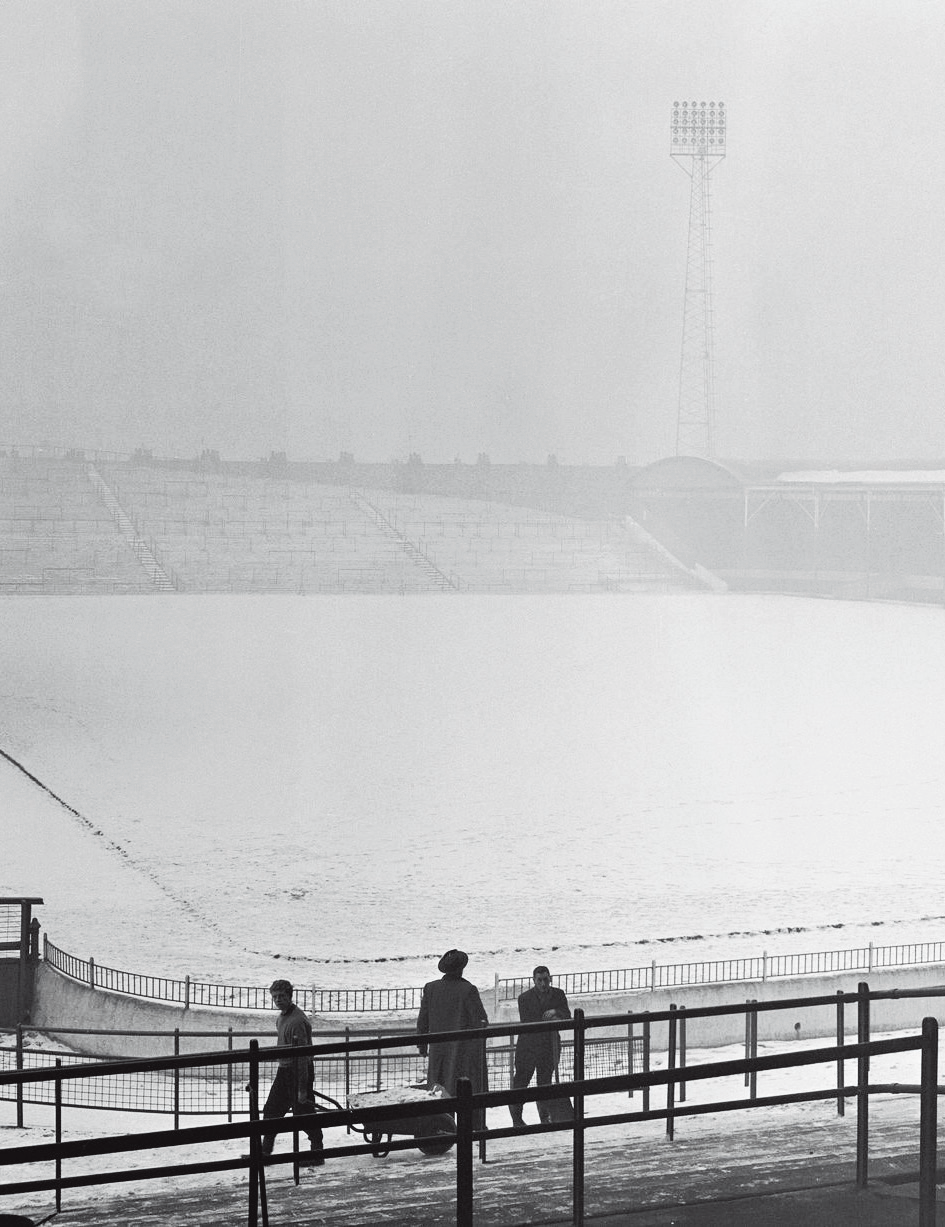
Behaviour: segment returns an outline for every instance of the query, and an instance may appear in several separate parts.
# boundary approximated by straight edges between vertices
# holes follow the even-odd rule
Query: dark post
[[[869,1114],[869,1057],[865,1054],[859,1056],[857,1062],[857,1136],[856,1183],[858,1187],[865,1187],[868,1182]],[[868,985],[861,981],[858,985],[858,1044],[868,1044],[870,1037],[870,1002]]]
[[[574,1053],[573,1062],[574,1066],[573,1079],[576,1085],[574,1105],[572,1172],[573,1227],[582,1227],[584,1220],[584,1180],[585,1166],[584,1143],[584,1095],[581,1088],[585,1075],[585,1011],[579,1007],[574,1010]]]
[[[923,1041],[921,1063],[920,1122],[920,1190],[919,1227],[935,1227],[936,1217],[937,1086],[938,1078],[938,1024],[934,1017],[925,1017],[922,1024]]]
[[[676,1004],[670,1004],[670,1017],[668,1021],[668,1040],[667,1067],[668,1073],[672,1075],[676,1067],[677,1008]],[[667,1082],[666,1099],[666,1135],[670,1140],[674,1140],[674,1118],[675,1084],[671,1075]]]
[[[233,1067],[232,1063],[228,1063],[227,1068],[227,1121],[231,1124],[233,1117]],[[228,1029],[228,1052],[232,1053],[233,1047],[233,1029],[231,1025]]]
[[[175,1064],[174,1071],[174,1130],[179,1130],[180,1102],[180,1071],[179,1066]],[[180,1029],[175,1027],[174,1034],[174,1055],[176,1059],[180,1054]]]
[[[457,1131],[456,1138],[457,1160],[457,1185],[456,1194],[457,1208],[456,1219],[457,1227],[473,1227],[473,1156],[472,1139],[473,1129],[471,1100],[472,1096],[471,1081],[467,1078],[460,1078],[457,1082]]]
[[[57,1077],[55,1081],[55,1134],[57,1147],[62,1143],[62,1088],[61,1077]],[[56,1213],[61,1212],[61,1188],[62,1166],[61,1156],[57,1153],[55,1165],[56,1197]],[[62,1062],[60,1058],[56,1058],[55,1063],[56,1070],[61,1070]]]
[[[750,1058],[754,1061],[758,1055],[758,1013],[756,1008],[750,1010]],[[757,1070],[752,1068],[749,1075],[749,1099],[754,1100],[757,1096]],[[756,1002],[753,998],[751,1005],[756,1006]]]
[[[651,1041],[651,1022],[649,1016],[649,1011],[645,1011],[643,1023],[643,1073],[648,1075],[650,1071]],[[643,1087],[643,1111],[650,1111],[650,1087],[648,1083]]]
[[[479,1085],[484,1091],[488,1086],[488,1039],[482,1041],[480,1048],[480,1060],[481,1060]],[[482,1164],[487,1161],[487,1144],[484,1136],[479,1139],[478,1147],[479,1159]],[[486,1113],[484,1108],[476,1112],[477,1122],[477,1127],[484,1131],[486,1127]]]
[[[346,1025],[344,1029],[345,1042],[344,1061],[345,1097],[345,1102],[347,1106],[351,1088],[350,1044],[350,1026]],[[350,1123],[346,1125],[346,1133],[350,1135],[352,1129]]]
[[[22,1071],[24,1067],[23,1058],[23,1029],[22,1024],[18,1023],[16,1029],[16,1071]],[[23,1110],[24,1098],[23,1083],[18,1081],[16,1091],[16,1120],[17,1128],[23,1128]]]
[[[845,1099],[843,1093],[845,1078],[845,1066],[843,1060],[838,1057],[837,1064],[837,1083],[838,1087],[837,1108],[839,1116],[845,1116]],[[837,1013],[837,1025],[836,1032],[838,1049],[843,1046],[845,1038],[844,1003],[843,990],[838,990]]]
[[[633,1012],[628,1010],[627,1039],[627,1063],[628,1073],[632,1075],[634,1071],[634,1060],[633,1045],[634,1033]],[[632,1086],[628,1089],[628,1098],[633,1098],[633,1089]]]
[[[681,1007],[679,1013],[679,1065],[681,1074],[685,1071],[686,1063],[686,1034],[687,1022],[685,1014],[685,1007]],[[686,1096],[686,1084],[684,1078],[679,1081],[679,1102],[685,1102]]]
[[[260,1206],[262,1207],[263,1227],[268,1223],[265,1182],[265,1177],[261,1134],[255,1131],[250,1137],[250,1169],[248,1227],[258,1227]],[[251,1122],[259,1122],[259,1042],[254,1038],[250,1043],[249,1081],[246,1088],[249,1095],[250,1117]]]
[[[744,1044],[746,1061],[751,1058],[751,1026],[750,1009],[747,1007],[751,1004],[746,1002],[745,1023],[745,1037]],[[750,1073],[746,1070],[744,1077],[744,1086],[750,1087]]]

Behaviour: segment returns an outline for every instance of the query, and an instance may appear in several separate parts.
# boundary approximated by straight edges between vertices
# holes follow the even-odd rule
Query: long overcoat
[[[424,1038],[427,1034],[484,1027],[488,1025],[488,1018],[477,988],[459,975],[445,975],[440,979],[429,982],[424,986],[417,1024],[420,1054],[428,1053],[428,1083],[442,1085],[450,1097],[455,1096],[457,1080],[462,1077],[470,1078],[473,1094],[488,1090],[485,1040],[455,1041],[428,1044]]]

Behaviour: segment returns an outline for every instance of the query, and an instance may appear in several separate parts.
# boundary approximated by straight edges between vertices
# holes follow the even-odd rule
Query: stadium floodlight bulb
[[[671,145],[670,152],[672,156],[695,157],[704,156],[723,157],[725,153],[726,127],[726,115],[724,102],[687,101],[674,101],[671,114]]]

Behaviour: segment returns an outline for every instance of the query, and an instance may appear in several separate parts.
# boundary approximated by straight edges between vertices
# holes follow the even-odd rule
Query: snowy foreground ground
[[[815,1134],[838,1135],[835,1100],[677,1120],[676,1139],[700,1142],[700,1162],[725,1167],[735,1147],[770,1128],[794,1127],[800,1147],[816,1147]],[[361,1182],[382,1172],[396,1190],[398,1180],[418,1164],[455,1164],[455,1151],[431,1161],[412,1151],[402,1151],[380,1161],[368,1155],[330,1160],[326,1170],[339,1179],[320,1194],[319,1211],[329,1213],[333,1196],[347,1209],[357,1204]],[[211,1198],[215,1188],[246,1188],[247,1172],[239,1171],[64,1191],[64,1207],[94,1204],[161,1191],[204,1189]],[[197,1162],[236,1157],[247,1149],[241,1142],[220,1142],[201,1147],[194,1146],[72,1161],[63,1165],[63,1175],[112,1171],[175,1162]],[[666,1137],[663,1121],[650,1121],[591,1130],[587,1135],[588,1161],[593,1166],[594,1146],[617,1138],[628,1145],[636,1171],[650,1162],[665,1162]],[[64,1115],[64,1136],[71,1140],[128,1132],[172,1128],[168,1117],[68,1109]],[[489,1142],[490,1157],[528,1155],[530,1165],[549,1159],[565,1184],[570,1162],[571,1134],[547,1134]],[[24,1130],[15,1127],[15,1106],[0,1102],[0,1147],[54,1140],[52,1109],[26,1105]],[[759,1075],[758,1095],[827,1088],[835,1084],[835,1065],[820,1065]],[[883,1096],[871,1098],[871,1116],[905,1120],[903,1162],[918,1164],[918,1104],[915,1096]],[[919,1081],[919,1054],[909,1053],[874,1059],[870,1070],[871,1083],[914,1083]],[[748,1097],[743,1077],[688,1084],[686,1102],[692,1104]],[[586,1101],[587,1116],[639,1110],[643,1104],[638,1091],[632,1100],[621,1094]],[[0,1199],[0,1210],[46,1213],[53,1207],[53,1195],[24,1194]],[[711,1050],[690,1050],[687,1065],[741,1058],[745,1054],[739,1045]],[[40,1178],[39,1166],[0,1167],[0,1182]],[[822,1043],[802,1041],[790,1044],[760,1044],[759,1055],[818,1047]],[[340,1129],[326,1131],[326,1146],[345,1145],[361,1140]],[[504,1108],[489,1111],[488,1127],[505,1128],[511,1122]],[[291,1167],[273,1168],[272,1181],[291,1182]],[[220,1118],[186,1118],[181,1124],[219,1123]],[[290,1133],[277,1141],[277,1154],[290,1148]],[[653,1090],[652,1107],[663,1105],[665,1091]],[[535,1107],[525,1107],[526,1122],[537,1122]],[[853,1153],[848,1136],[845,1144],[853,1179]],[[855,1065],[847,1066],[847,1081],[855,1082]],[[847,1116],[855,1119],[855,1104],[848,1100]],[[307,1172],[302,1181],[319,1180],[319,1173]],[[665,1060],[658,1055],[653,1068],[665,1067]],[[804,1132],[814,1129],[808,1144]],[[51,1163],[41,1174],[52,1175]]]
[[[447,945],[468,949],[472,980],[526,974],[540,958],[557,972],[945,938],[941,873],[945,800],[945,614],[939,609],[779,598],[697,595],[501,598],[270,597],[22,598],[0,600],[0,747],[72,808],[73,814],[0,758],[1,891],[45,898],[37,913],[49,937],[68,951],[128,970],[241,984],[267,983],[278,972],[305,986],[416,985],[435,975],[435,960]]]

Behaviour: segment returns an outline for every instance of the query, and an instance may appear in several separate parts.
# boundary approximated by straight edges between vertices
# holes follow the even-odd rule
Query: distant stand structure
[[[676,439],[676,455],[691,455],[712,459],[715,455],[714,422],[713,332],[710,223],[710,174],[725,156],[726,114],[724,102],[675,101],[673,105],[671,125],[671,157],[690,177],[690,207]]]

